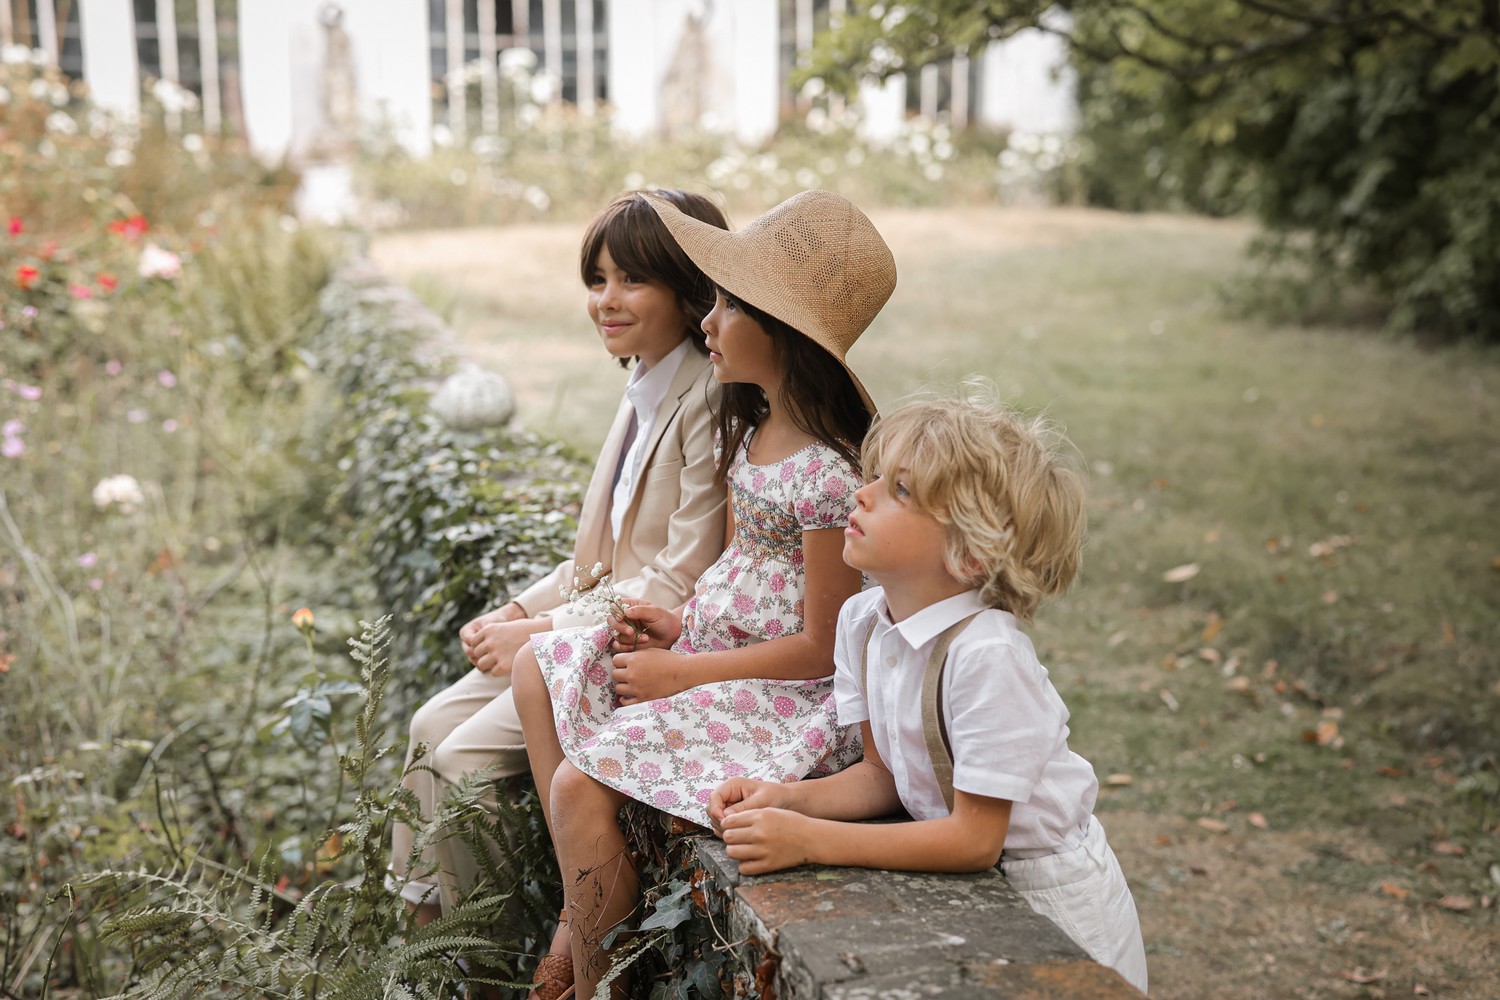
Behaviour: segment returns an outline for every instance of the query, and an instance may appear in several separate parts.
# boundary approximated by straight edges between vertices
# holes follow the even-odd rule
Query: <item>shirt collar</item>
[[[988,607],[981,599],[979,590],[972,589],[925,607],[892,627],[913,650],[918,649],[935,638],[948,627],[967,617]],[[889,608],[882,602],[881,614],[889,622]]]
[[[630,401],[636,413],[638,424],[644,426],[661,405],[668,393],[673,379],[692,344],[686,339],[656,365],[643,370],[638,366],[626,387],[626,396]]]

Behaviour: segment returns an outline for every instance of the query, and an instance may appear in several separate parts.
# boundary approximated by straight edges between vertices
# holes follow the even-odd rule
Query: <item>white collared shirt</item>
[[[1036,656],[1033,645],[1008,612],[986,608],[976,589],[929,606],[893,625],[882,588],[874,587],[847,600],[840,612],[835,652],[835,694],[839,723],[849,725],[869,720],[877,750],[892,773],[902,805],[915,820],[941,818],[949,814],[934,774],[923,731],[921,691],[926,663],[940,632],[976,611],[982,612],[950,645],[941,696],[954,762],[954,789],[1013,802],[1005,849],[1058,851],[1080,844],[1097,796],[1097,781],[1090,763],[1067,748],[1069,712]],[[861,645],[873,618],[876,626],[869,642],[868,693],[860,688]]]
[[[662,405],[666,398],[672,382],[688,351],[693,350],[690,340],[685,340],[656,365],[649,368],[638,366],[627,384],[625,395],[634,410],[635,433],[619,463],[611,501],[610,520],[613,537],[618,540],[621,536],[623,521],[643,467],[647,448]]]

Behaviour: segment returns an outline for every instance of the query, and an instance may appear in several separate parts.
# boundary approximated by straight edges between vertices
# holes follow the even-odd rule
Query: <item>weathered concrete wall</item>
[[[1050,921],[1031,910],[997,870],[971,875],[944,875],[812,867],[760,877],[743,877],[716,837],[696,837],[692,845],[709,879],[704,893],[718,920],[727,922],[726,938],[749,941],[756,967],[757,991],[767,1000],[911,1000],[918,998],[1010,998],[1014,1000],[1126,1000],[1142,995],[1113,971],[1094,962]]]

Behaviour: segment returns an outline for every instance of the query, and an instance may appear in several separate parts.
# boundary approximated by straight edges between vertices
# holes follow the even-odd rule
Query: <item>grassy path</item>
[[[1091,471],[1091,538],[1083,583],[1039,620],[1037,643],[1073,710],[1073,743],[1108,781],[1098,806],[1136,891],[1152,959],[1153,995],[1161,998],[1494,997],[1500,978],[1500,883],[1500,574],[1500,356],[1474,347],[1428,351],[1370,330],[1303,329],[1238,318],[1221,305],[1218,287],[1235,276],[1249,230],[1238,223],[1089,212],[971,210],[876,213],[902,274],[893,301],[850,356],[878,400],[887,406],[926,382],[949,383],[973,371],[991,376],[1018,405],[1045,409],[1067,428]],[[596,448],[624,379],[591,339],[574,256],[582,225],[386,235],[375,244],[375,259],[445,309],[474,354],[512,380],[528,423]]]

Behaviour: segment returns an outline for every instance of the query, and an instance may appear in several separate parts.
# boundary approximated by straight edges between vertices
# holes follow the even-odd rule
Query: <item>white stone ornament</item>
[[[509,421],[515,410],[514,396],[506,381],[499,375],[469,363],[447,379],[431,398],[430,405],[434,413],[452,430],[469,431],[490,427],[502,426]]]

